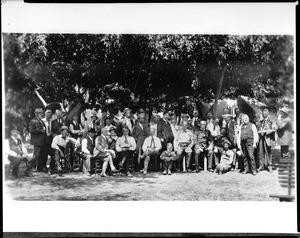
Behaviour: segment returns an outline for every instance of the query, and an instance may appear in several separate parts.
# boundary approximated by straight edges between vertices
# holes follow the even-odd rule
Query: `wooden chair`
[[[286,194],[273,194],[269,195],[270,197],[279,199],[279,201],[293,202],[295,200],[295,196],[293,195],[293,191],[295,188],[295,163],[294,159],[281,159],[279,160],[278,169],[278,177],[280,185],[282,188],[287,190]]]

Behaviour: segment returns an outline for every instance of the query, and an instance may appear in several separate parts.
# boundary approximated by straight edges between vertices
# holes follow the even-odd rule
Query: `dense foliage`
[[[89,34],[84,35],[76,34],[3,34],[5,77],[6,111],[13,119],[16,115],[28,114],[28,108],[41,104],[34,93],[35,88],[40,87],[39,92],[47,102],[60,102],[77,100],[109,107],[113,101],[114,108],[130,106],[134,109],[142,107],[160,107],[167,103],[167,107],[176,105],[176,111],[193,104],[197,105],[224,97],[235,98],[240,95],[253,97],[266,104],[279,106],[281,97],[293,98],[294,46],[293,37],[286,35],[172,35],[111,35]]]

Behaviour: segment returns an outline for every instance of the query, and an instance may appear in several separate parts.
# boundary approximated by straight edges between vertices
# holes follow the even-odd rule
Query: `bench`
[[[279,160],[278,169],[278,175],[279,183],[282,188],[287,191],[285,194],[273,194],[269,195],[270,197],[279,199],[279,201],[292,202],[295,200],[295,196],[293,194],[295,187],[295,163],[294,159],[281,159]]]

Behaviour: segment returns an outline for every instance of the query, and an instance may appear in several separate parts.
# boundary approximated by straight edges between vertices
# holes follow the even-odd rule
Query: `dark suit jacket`
[[[64,125],[64,121],[63,124],[60,124],[57,119],[54,120],[52,120],[51,125],[53,136],[61,134],[60,133],[60,128]]]
[[[43,129],[45,126],[42,121],[36,117],[32,119],[29,124],[29,131],[31,134],[30,143],[31,145],[42,146],[44,145],[46,133],[44,129]]]
[[[235,140],[234,136],[235,138],[235,128],[236,124],[234,120],[231,120],[227,126],[226,128],[228,139],[229,137],[229,140],[233,146],[236,144],[234,138]]]
[[[133,129],[131,135],[135,138],[137,145],[137,150],[142,147],[144,141],[148,135],[149,128],[148,124],[144,123],[143,126],[143,128],[140,126],[138,122],[136,122],[136,123],[133,127]]]
[[[159,138],[164,140],[162,144],[163,144],[163,147],[165,147],[166,143],[170,142],[172,143],[174,139],[174,136],[171,127],[170,123],[166,122],[161,118],[158,122],[157,127],[157,135]]]

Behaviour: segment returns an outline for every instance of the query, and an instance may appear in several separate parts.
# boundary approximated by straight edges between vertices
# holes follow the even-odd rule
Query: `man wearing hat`
[[[166,150],[166,146],[168,142],[172,143],[173,145],[174,137],[171,126],[169,122],[169,112],[165,110],[163,112],[163,118],[160,118],[157,125],[157,135],[160,139],[162,144],[162,149],[165,150]]]
[[[4,152],[7,156],[8,159],[12,165],[12,175],[16,178],[20,177],[19,176],[19,166],[23,160],[28,161],[29,159],[29,163],[24,173],[24,175],[28,177],[32,175],[30,175],[31,170],[36,163],[35,158],[32,158],[27,152],[27,150],[22,141],[21,138],[19,130],[15,129],[14,128],[11,132],[11,137],[4,142]]]
[[[61,134],[60,135],[56,135],[53,139],[51,146],[54,150],[55,161],[55,165],[58,171],[61,171],[62,169],[59,162],[60,157],[64,156],[67,150],[68,146],[71,146],[70,142],[74,144],[72,145],[75,145],[76,141],[75,139],[69,136],[68,137],[69,130],[67,126],[62,126],[60,129]],[[69,163],[70,165],[70,161],[66,161]]]
[[[259,166],[258,171],[262,170],[267,169],[271,172],[272,172],[272,163],[271,148],[275,141],[275,131],[277,130],[277,126],[274,120],[270,119],[269,115],[269,111],[268,108],[263,108],[262,113],[263,119],[257,122],[257,127],[259,136],[258,149],[258,164]]]
[[[290,156],[289,153],[289,147],[292,142],[292,122],[289,116],[289,109],[285,107],[279,110],[279,116],[276,123],[278,128],[277,131],[278,139],[278,143],[281,147],[281,155],[283,158],[287,158]]]
[[[216,165],[216,168],[214,172],[219,174],[219,175],[227,172],[231,170],[232,164],[233,162],[234,152],[228,148],[232,145],[231,144],[229,140],[224,140],[222,143],[224,149],[221,154],[221,156],[220,163]]]
[[[31,135],[30,142],[30,144],[34,146],[34,151],[33,155],[37,164],[37,170],[39,171],[43,171],[43,163],[42,150],[45,145],[46,127],[43,121],[42,120],[44,113],[43,109],[42,108],[38,108],[36,109],[35,110],[35,117],[30,121],[29,126],[29,131]]]

